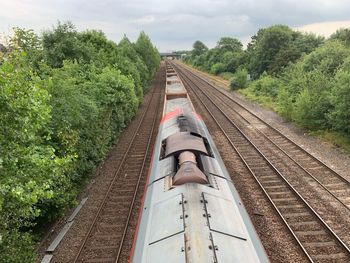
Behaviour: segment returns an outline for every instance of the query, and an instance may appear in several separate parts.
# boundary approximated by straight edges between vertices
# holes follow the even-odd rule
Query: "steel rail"
[[[113,176],[113,178],[109,185],[109,186],[105,194],[102,202],[93,220],[92,224],[91,224],[87,234],[86,234],[77,254],[73,262],[75,263],[78,262],[80,256],[85,246],[87,241],[90,236],[93,229],[97,222],[99,217],[108,197],[111,190],[118,177],[118,175],[122,167],[125,163],[126,158],[128,155],[138,133],[145,118],[150,107],[152,101],[155,94],[156,93],[152,92],[152,96],[148,105],[144,112],[142,114],[141,119],[129,143],[128,147],[123,156],[118,166],[118,167]],[[152,134],[151,132],[150,136],[151,138]]]
[[[196,77],[201,80],[205,82],[213,88],[215,89],[225,96],[234,103],[250,114],[252,115],[264,124],[276,132],[277,134],[285,139],[290,142],[300,150],[312,158],[342,180],[349,185],[350,185],[350,181],[338,173],[321,160],[317,157],[313,155],[309,152],[303,148],[301,147],[290,138],[288,137],[279,130],[268,123],[260,117],[250,110],[246,108],[243,104],[237,101],[224,91],[223,92],[222,88],[217,87],[204,78],[199,76],[195,73],[189,70],[186,70]],[[177,63],[177,68],[182,66],[179,66]]]
[[[142,164],[138,178],[137,185],[135,186],[135,190],[131,204],[128,213],[127,222],[123,231],[122,239],[121,240],[118,250],[116,258],[115,263],[118,263],[119,261],[122,250],[123,244],[124,243],[129,224],[133,208],[135,202],[139,187],[141,179],[142,174],[143,174],[149,150],[150,150],[150,146],[152,139],[154,135],[154,130],[156,123],[157,118],[157,114],[154,114],[152,125],[150,133],[150,137],[148,138],[147,145],[144,157],[142,163]],[[158,109],[161,103],[161,97],[158,101],[157,107]]]
[[[288,187],[299,199],[306,207],[316,218],[320,224],[324,226],[324,227],[328,232],[341,246],[348,254],[350,254],[350,250],[342,240],[338,236],[328,225],[320,216],[297,191],[284,177],[277,169],[265,156],[255,145],[255,144],[248,139],[245,135],[215,103],[211,99],[207,94],[201,91],[208,99],[226,118],[255,149],[258,153],[268,164],[282,180]],[[232,141],[217,120],[214,115],[209,109],[205,102],[199,97],[193,89],[189,82],[184,80],[187,85],[197,97],[213,119],[225,135],[225,137],[229,140],[231,145],[237,153],[248,169],[260,186],[270,202],[273,206],[287,227],[294,237],[304,253],[312,263],[313,261],[311,255],[307,251],[300,240],[296,235],[287,222],[277,207],[272,199],[267,192],[254,172],[252,171],[244,157],[242,156]],[[200,91],[201,89],[194,82],[191,83],[196,86]],[[191,81],[189,77],[185,75],[185,77]],[[184,73],[181,74],[184,75]]]
[[[305,168],[296,160],[289,154],[278,145],[271,139],[262,131],[261,130],[256,128],[249,120],[236,110],[235,109],[230,107],[230,105],[226,102],[220,99],[218,95],[213,92],[211,92],[212,95],[216,97],[222,102],[223,102],[234,112],[248,123],[251,124],[254,129],[254,130],[260,134],[277,148],[302,170],[304,172],[320,185],[323,189],[327,192],[342,205],[346,209],[350,211],[350,207],[346,204],[323,183],[312,174]],[[223,97],[230,99],[230,101],[232,101],[229,96],[223,93],[219,93],[225,96]],[[348,183],[350,191],[350,182],[349,185]]]

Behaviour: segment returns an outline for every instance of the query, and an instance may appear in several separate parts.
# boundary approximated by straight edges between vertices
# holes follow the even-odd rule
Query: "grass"
[[[253,101],[257,103],[262,106],[266,107],[276,112],[278,107],[277,103],[273,101],[273,100],[271,97],[262,95],[256,95],[253,90],[249,87],[248,88],[235,90],[239,93],[245,96],[248,100]]]
[[[350,139],[344,135],[338,132],[332,131],[318,130],[320,131],[308,131],[307,133],[312,136],[316,137],[331,144],[337,148],[343,149],[342,150],[347,153],[350,153]],[[278,106],[276,102],[272,98],[268,96],[260,95],[255,94],[253,90],[249,88],[241,89],[237,90],[237,92],[243,95],[249,100],[257,103],[274,111],[278,113]]]
[[[310,135],[316,137],[331,144],[336,147],[342,149],[345,153],[350,153],[350,138],[349,138],[342,134],[337,132],[320,130],[321,131],[306,131]],[[272,97],[264,95],[257,95],[251,87],[251,86],[246,88],[237,90],[235,91],[241,94],[249,100],[255,102],[260,105],[272,110],[278,114],[278,104],[274,101]],[[221,78],[229,80],[233,76],[228,72],[224,72],[219,75]],[[205,74],[215,77],[215,75],[210,74],[204,71]]]
[[[350,139],[344,135],[340,133],[333,131],[324,131],[320,130],[322,131],[312,131],[308,133],[313,136],[321,139],[332,144],[333,145],[338,148],[340,148],[345,151],[343,152],[350,153]]]
[[[230,80],[233,76],[234,74],[230,72],[222,72],[224,73],[220,73],[218,76],[226,80]]]

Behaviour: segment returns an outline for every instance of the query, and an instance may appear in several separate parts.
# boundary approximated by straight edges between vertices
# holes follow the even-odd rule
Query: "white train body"
[[[139,222],[130,261],[134,263],[208,263],[217,262],[221,263],[236,262],[270,262],[258,237],[214,143],[202,119],[195,112],[191,102],[181,81],[172,67],[167,65],[167,80],[165,100],[163,115],[154,149],[148,180]]]

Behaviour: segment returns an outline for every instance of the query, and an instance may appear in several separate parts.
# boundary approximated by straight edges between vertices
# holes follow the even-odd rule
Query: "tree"
[[[342,29],[338,29],[335,33],[330,36],[330,39],[334,39],[339,40],[343,42],[348,46],[350,46],[350,28],[340,28]]]
[[[307,72],[312,71],[316,69],[320,70],[324,74],[330,77],[334,77],[335,74],[339,66],[343,64],[345,59],[350,55],[350,49],[344,45],[342,41],[336,40],[327,41],[327,42],[308,55],[303,58],[300,62],[303,66],[303,70]]]
[[[248,73],[246,69],[243,69],[245,68],[237,70],[237,71],[234,75],[230,81],[230,86],[232,90],[234,90],[247,87],[248,82],[247,77]]]
[[[153,45],[150,39],[145,33],[146,32],[141,32],[135,44],[135,49],[138,53],[147,67],[148,68],[149,76],[148,81],[150,81],[159,65],[160,61],[160,56],[158,51]]]
[[[238,39],[229,37],[223,37],[217,42],[217,46],[215,46],[223,52],[229,51],[234,52],[242,52],[242,48],[243,46],[241,42]]]
[[[195,56],[199,56],[203,54],[208,50],[207,46],[203,45],[205,44],[198,40],[196,41],[195,41],[193,45],[192,56],[197,57]]]
[[[42,48],[41,39],[35,34],[33,30],[27,30],[22,28],[17,27],[13,28],[14,34],[14,35],[10,40],[10,48],[18,50],[23,51],[30,55],[31,52],[36,51]]]
[[[103,159],[116,137],[135,114],[143,93],[143,88],[147,86],[152,75],[159,65],[160,59],[158,52],[144,33],[140,35],[137,45],[124,38],[119,45],[107,39],[103,31],[91,30],[78,32],[72,23],[60,23],[51,30],[44,32],[42,38],[35,35],[33,31],[17,28],[8,48],[5,53],[1,52],[0,71],[0,204],[0,262],[35,262],[35,241],[38,235],[32,233],[54,219],[75,203],[75,198],[82,184],[99,161]]]
[[[148,81],[150,74],[146,65],[139,54],[136,51],[134,46],[125,35],[122,40],[119,42],[118,47],[119,55],[125,57],[122,63],[119,63],[123,71],[125,68],[133,77],[135,84],[135,90],[137,97],[141,98],[144,90],[148,87]]]
[[[274,61],[276,56],[279,52],[287,47],[291,41],[293,37],[293,31],[289,27],[282,25],[276,25],[264,29],[260,29],[256,35],[252,37],[252,40],[249,44],[247,50],[249,54],[249,71],[253,78],[257,78],[265,71],[269,72],[270,66]]]
[[[68,156],[58,157],[53,147],[48,144],[51,135],[48,126],[51,119],[51,107],[49,103],[50,96],[45,87],[49,82],[43,81],[32,72],[24,53],[14,53],[0,67],[0,117],[1,121],[0,132],[0,228],[0,262],[27,262],[32,260],[34,251],[29,251],[33,244],[31,235],[21,230],[32,227],[35,219],[39,217],[43,210],[37,205],[52,200],[58,201],[61,197],[65,198],[65,188],[55,189],[56,185],[65,180],[66,176],[65,172],[68,167],[71,158]]]
[[[348,57],[342,66],[337,72],[335,76],[335,81],[333,86],[331,90],[331,94],[330,99],[333,106],[333,111],[332,109],[328,116],[329,121],[332,125],[335,130],[344,133],[350,140],[350,84],[349,86],[350,80],[350,57]]]
[[[90,62],[91,58],[91,55],[86,48],[78,38],[78,33],[76,30],[74,25],[70,22],[63,23],[59,22],[56,28],[55,26],[52,31],[45,31],[43,34],[43,47],[44,49],[43,54],[45,59],[49,66],[56,68],[63,66],[63,60],[70,60],[85,61]]]
[[[252,37],[252,41],[248,45],[247,51],[248,55],[248,68],[253,78],[257,78],[265,71],[270,74],[279,74],[289,64],[294,62],[304,54],[310,52],[323,43],[323,38],[310,34],[304,34],[294,31],[287,26],[283,25],[275,25],[268,28],[260,29],[256,35]]]

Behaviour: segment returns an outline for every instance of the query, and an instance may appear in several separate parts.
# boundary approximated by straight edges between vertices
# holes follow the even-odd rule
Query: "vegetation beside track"
[[[31,262],[35,260],[34,249],[37,229],[61,215],[67,207],[73,205],[76,196],[83,183],[99,161],[103,159],[112,143],[126,124],[134,115],[143,96],[160,62],[160,56],[147,35],[141,32],[136,42],[132,43],[125,37],[117,44],[107,39],[102,31],[90,30],[78,32],[72,23],[62,23],[38,36],[31,30],[16,28],[6,48],[0,52],[0,185],[0,262]]]
[[[248,45],[246,50],[242,50],[243,45],[236,39],[226,37],[219,40],[216,47],[209,49],[200,41],[196,41],[193,46],[193,50],[184,58],[185,62],[199,69],[216,75],[231,76],[231,88],[237,90],[248,98],[275,110],[288,121],[293,121],[314,135],[321,137],[347,150],[350,148],[350,29],[340,29],[327,39],[313,35],[295,31],[283,25],[276,25],[268,28],[260,29]]]

